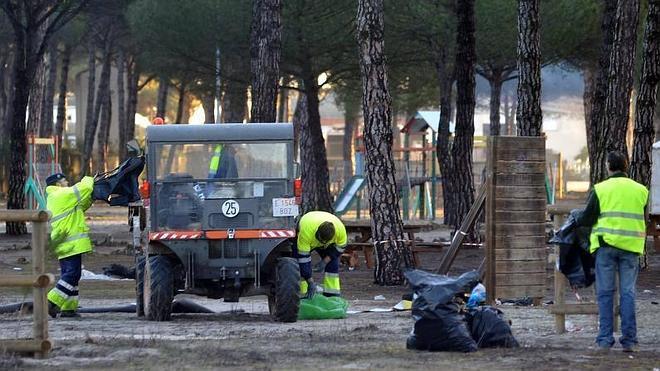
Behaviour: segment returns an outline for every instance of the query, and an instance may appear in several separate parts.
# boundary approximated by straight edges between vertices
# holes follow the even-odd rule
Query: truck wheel
[[[145,263],[145,259],[144,255],[137,255],[135,261],[135,270],[136,278],[135,276],[136,284],[136,313],[138,317],[144,317],[145,314],[144,309],[144,281]]]
[[[156,321],[167,321],[171,320],[172,303],[174,295],[173,278],[173,271],[172,266],[168,258],[162,255],[156,255],[148,258],[145,265],[144,284],[144,310],[147,320]]]
[[[295,259],[283,257],[278,259],[276,270],[275,291],[274,295],[269,295],[269,311],[276,321],[283,322],[295,322],[297,319],[299,307],[300,273],[298,264]]]

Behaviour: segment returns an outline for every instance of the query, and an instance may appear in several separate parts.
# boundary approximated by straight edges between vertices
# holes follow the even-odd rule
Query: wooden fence
[[[0,221],[17,222],[32,222],[32,275],[5,275],[0,278],[0,287],[33,287],[33,337],[29,339],[0,339],[0,351],[30,353],[39,358],[46,357],[52,347],[52,343],[48,338],[48,314],[47,289],[55,282],[54,275],[45,273],[45,260],[48,235],[48,222],[50,215],[48,211],[14,210],[2,210],[0,214]]]

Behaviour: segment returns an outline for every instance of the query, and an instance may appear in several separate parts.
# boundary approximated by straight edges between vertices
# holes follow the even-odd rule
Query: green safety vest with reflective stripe
[[[84,212],[93,204],[92,196],[94,184],[94,178],[88,176],[83,178],[80,182],[70,187],[49,186],[46,188],[47,198],[47,208],[51,213],[50,225],[51,229],[50,237],[51,243],[51,247],[59,260],[71,256],[92,251],[92,244],[88,234],[90,228],[86,225]]]
[[[590,238],[590,250],[593,254],[600,246],[599,236],[608,245],[627,251],[639,254],[643,254],[646,237],[645,209],[648,199],[648,190],[642,185],[626,177],[614,177],[595,185],[594,190],[598,199],[600,212],[597,222],[593,227]]]
[[[219,166],[222,154],[223,145],[222,144],[218,144],[215,148],[214,153],[212,157],[209,165],[208,178],[213,178],[216,176]]]
[[[322,249],[334,244],[339,252],[343,252],[347,244],[347,235],[345,227],[341,220],[331,213],[320,211],[314,211],[304,214],[301,218],[298,225],[297,247],[299,254],[310,254],[311,250],[319,248]],[[316,231],[321,224],[327,221],[332,222],[335,229],[335,234],[334,238],[324,244],[316,239]]]

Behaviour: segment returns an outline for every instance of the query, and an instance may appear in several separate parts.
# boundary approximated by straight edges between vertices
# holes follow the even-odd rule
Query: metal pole
[[[431,219],[434,220],[436,219],[436,188],[437,184],[436,171],[437,158],[436,147],[436,137],[434,132],[432,138],[432,144],[433,148],[432,153],[431,176]]]

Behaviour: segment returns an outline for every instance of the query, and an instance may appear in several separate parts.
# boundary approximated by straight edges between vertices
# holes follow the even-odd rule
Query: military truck
[[[297,261],[292,258],[292,245],[296,232],[295,219],[299,212],[301,182],[296,177],[297,167],[293,155],[293,129],[291,124],[250,124],[167,125],[149,126],[146,137],[148,191],[143,193],[148,217],[145,235],[149,240],[136,250],[136,288],[137,314],[153,321],[166,321],[171,319],[172,300],[179,293],[195,294],[213,298],[222,298],[227,302],[237,302],[241,296],[267,295],[271,315],[278,321],[291,322],[296,321],[299,304],[300,275]]]

